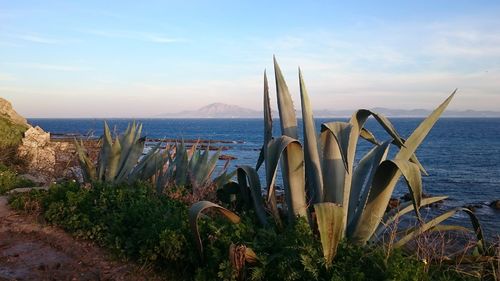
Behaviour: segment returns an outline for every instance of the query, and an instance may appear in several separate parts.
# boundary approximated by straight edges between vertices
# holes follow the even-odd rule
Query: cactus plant
[[[281,161],[281,167],[286,207],[281,211],[286,211],[289,223],[293,223],[296,217],[302,217],[310,221],[311,226],[315,225],[311,218],[315,216],[327,267],[331,264],[339,241],[345,237],[354,244],[364,245],[369,241],[376,241],[386,226],[398,216],[414,211],[420,226],[409,230],[395,245],[401,246],[417,235],[432,228],[458,210],[454,210],[426,223],[422,219],[419,212],[420,207],[447,198],[443,197],[422,198],[422,185],[421,174],[427,174],[415,154],[416,150],[455,95],[456,90],[422,122],[406,140],[399,135],[390,121],[382,115],[365,109],[357,110],[348,122],[330,122],[322,124],[320,133],[316,134],[309,98],[300,69],[299,74],[304,140],[304,145],[298,140],[297,121],[291,97],[284,78],[275,58],[274,60],[277,99],[281,130],[281,136],[272,138],[272,123],[267,76],[264,72],[264,143],[255,169],[249,166],[242,166],[238,168],[239,191],[248,206],[254,206],[260,223],[264,226],[269,225],[266,210],[280,228],[282,224],[277,202],[275,187],[278,165]],[[395,187],[402,175],[406,181],[412,198],[411,205],[406,205],[399,214],[385,215],[385,211]],[[380,143],[364,126],[369,117],[373,117],[387,133],[389,140]],[[356,147],[360,138],[373,144],[373,148],[355,164]],[[266,199],[262,200],[257,172],[263,163],[265,167],[266,189],[267,193]],[[395,145],[399,150],[394,159],[388,161],[387,156],[391,144]],[[479,226],[473,225],[479,240],[483,240]],[[473,222],[477,220],[471,212]]]
[[[85,182],[108,182],[114,184],[119,184],[124,182],[131,183],[138,180],[147,180],[165,165],[166,158],[164,154],[160,152],[158,144],[151,148],[147,154],[142,156],[144,150],[145,138],[141,137],[142,125],[136,125],[136,123],[129,124],[126,130],[123,134],[116,137],[113,141],[109,127],[105,121],[104,126],[104,134],[101,139],[102,143],[97,163],[95,165],[88,157],[82,142],[75,141],[76,150],[84,178]]]
[[[158,193],[162,193],[163,189],[170,186],[174,186],[183,187],[194,190],[203,188],[213,184],[217,187],[221,186],[227,182],[233,177],[235,173],[227,173],[227,162],[218,175],[214,177],[218,160],[221,153],[220,149],[210,156],[209,146],[204,150],[198,148],[198,143],[193,144],[191,148],[187,149],[183,141],[168,149],[167,158],[167,168],[159,174],[156,180],[156,186]]]

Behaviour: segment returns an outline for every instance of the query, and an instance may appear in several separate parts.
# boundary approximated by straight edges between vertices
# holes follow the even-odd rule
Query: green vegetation
[[[107,124],[104,124],[104,134],[97,164],[94,164],[92,160],[88,157],[82,143],[75,141],[78,157],[84,178],[88,182],[107,182],[115,184],[119,184],[125,182],[132,183],[138,180],[146,180],[152,177],[157,171],[163,167],[165,158],[162,154],[158,152],[159,145],[151,149],[145,157],[140,158],[144,150],[145,138],[141,137],[142,125],[137,126],[135,122],[128,126],[125,132],[121,135],[116,137],[114,143],[111,133]]]
[[[345,240],[341,241],[331,267],[325,267],[321,243],[317,239],[305,219],[300,218],[292,226],[282,229],[257,227],[255,214],[251,211],[241,213],[241,220],[239,224],[228,223],[224,218],[217,216],[210,220],[205,219],[200,222],[200,229],[205,251],[205,263],[200,265],[194,238],[188,226],[188,205],[165,196],[158,196],[151,184],[142,183],[114,185],[108,183],[96,184],[90,189],[84,188],[75,183],[65,183],[52,186],[48,191],[34,191],[11,196],[10,204],[13,208],[29,211],[38,210],[47,222],[61,227],[79,238],[91,240],[111,251],[119,258],[134,260],[144,265],[154,265],[156,269],[180,280],[275,280],[480,280],[480,278],[462,274],[445,265],[427,265],[420,260],[399,250],[395,250],[388,254],[383,247],[365,247],[357,246]],[[247,245],[258,258],[250,264],[238,264],[227,249],[241,249],[241,245]]]
[[[12,169],[2,164],[0,164],[0,195],[4,194],[10,190],[17,188],[24,187],[31,187],[35,185],[32,181],[25,179],[21,177]]]
[[[10,120],[1,116],[0,117],[0,163],[11,164],[16,158],[17,148],[21,142],[24,133],[27,129],[27,127],[22,125],[16,124]]]
[[[394,245],[397,249],[427,231],[432,231],[443,221],[459,211],[465,211],[470,216],[478,241],[478,251],[484,255],[487,247],[478,220],[472,212],[461,208],[447,212],[427,222],[421,218],[419,210],[422,206],[442,200],[447,197],[435,197],[423,199],[421,172],[426,173],[416,156],[415,152],[447,106],[453,97],[454,93],[449,97],[423,121],[406,140],[401,137],[388,119],[381,115],[364,109],[356,111],[348,122],[331,122],[322,124],[318,142],[308,95],[302,76],[299,69],[299,79],[301,95],[304,138],[304,145],[299,141],[295,110],[284,78],[275,59],[274,63],[278,105],[282,136],[272,137],[272,122],[267,77],[264,73],[264,142],[256,169],[245,165],[238,169],[238,185],[234,185],[232,190],[226,189],[226,193],[237,195],[244,201],[243,205],[254,210],[262,227],[270,227],[272,221],[278,229],[286,227],[281,214],[285,212],[289,227],[293,227],[296,219],[300,218],[309,222],[321,241],[325,267],[331,267],[337,251],[338,244],[344,239],[355,245],[363,246],[369,242],[377,242],[400,216],[414,210],[417,224],[405,230],[399,230]],[[203,248],[196,225],[201,212],[207,208],[218,210],[234,223],[238,223],[237,215],[229,210],[208,202],[200,202],[193,205],[190,212],[191,225],[197,241],[200,254],[203,260]],[[392,213],[386,214],[386,209],[396,184],[401,177],[405,179],[412,198],[412,202],[399,208]],[[389,135],[389,140],[381,143],[363,126],[371,115]],[[275,182],[279,162],[283,178],[285,207],[278,209],[275,188]],[[356,147],[360,138],[369,141],[374,147],[355,164]],[[264,162],[265,168],[267,197],[264,202],[260,192],[261,188],[257,171]],[[386,160],[391,142],[399,149],[393,160]],[[267,209],[272,217],[267,218]]]
[[[90,160],[82,146],[77,143],[77,151],[86,184],[82,186],[74,182],[53,185],[48,191],[36,191],[11,196],[9,204],[16,209],[39,213],[46,222],[57,225],[79,238],[91,240],[115,254],[118,258],[134,260],[145,265],[153,265],[157,270],[189,280],[495,280],[494,254],[485,242],[477,217],[468,209],[451,210],[426,222],[421,217],[419,209],[446,197],[423,198],[421,174],[426,172],[414,153],[453,97],[446,99],[405,141],[386,117],[367,110],[356,111],[349,122],[331,122],[323,124],[319,135],[314,130],[314,123],[307,93],[301,73],[300,78],[304,142],[299,141],[295,113],[288,88],[275,60],[275,73],[281,132],[281,136],[273,138],[271,111],[267,79],[264,75],[264,143],[256,168],[241,165],[234,173],[228,173],[225,167],[215,176],[219,151],[211,155],[209,149],[201,150],[195,145],[189,149],[182,143],[161,150],[159,143],[142,156],[146,139],[141,137],[141,125],[132,124],[114,140],[106,123],[98,163]],[[444,262],[456,257],[443,257],[439,262],[424,260],[406,251],[405,245],[427,232],[463,229],[439,224],[459,211],[464,211],[470,216],[477,241],[472,259],[476,264],[467,268],[467,274]],[[402,176],[406,181],[413,201],[386,213],[386,209],[396,184]],[[401,216],[414,212],[415,227],[391,232],[396,237],[386,244],[380,243]],[[380,143],[363,125],[371,115],[387,132],[388,140]],[[356,146],[361,138],[373,144],[373,148],[356,163]],[[279,162],[283,177],[284,201],[277,196],[275,184]],[[264,164],[267,195],[263,198],[257,170]],[[386,159],[391,143],[399,149],[392,161]],[[236,172],[238,182],[228,182]]]

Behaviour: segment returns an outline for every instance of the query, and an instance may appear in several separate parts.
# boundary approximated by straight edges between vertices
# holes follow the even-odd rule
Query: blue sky
[[[164,113],[195,109],[213,102],[223,102],[260,110],[262,99],[262,74],[265,68],[272,75],[272,55],[276,55],[298,106],[297,66],[302,68],[314,109],[350,109],[380,107],[403,108],[432,108],[457,87],[460,92],[450,107],[456,109],[500,110],[500,1],[181,1],[0,1],[0,96],[9,99],[21,114],[30,117],[154,117]]]

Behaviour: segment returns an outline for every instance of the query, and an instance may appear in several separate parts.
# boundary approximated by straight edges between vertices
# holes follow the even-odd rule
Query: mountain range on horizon
[[[172,118],[262,118],[262,111],[252,109],[239,106],[222,103],[213,103],[202,107],[197,110],[183,111],[175,113],[167,113],[157,116],[159,117]],[[424,117],[430,114],[432,110],[422,109],[394,109],[379,107],[369,109],[375,112],[391,117]],[[500,112],[494,111],[462,110],[448,110],[443,113],[443,117],[500,117]],[[355,110],[333,110],[323,109],[314,111],[314,117],[320,118],[337,117],[350,117]],[[278,117],[278,112],[274,110],[272,112],[273,117]],[[297,110],[297,117],[301,117],[300,110]]]

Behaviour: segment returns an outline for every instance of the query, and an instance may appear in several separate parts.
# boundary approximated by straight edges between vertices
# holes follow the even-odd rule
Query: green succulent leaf
[[[223,215],[230,221],[235,224],[240,222],[240,217],[233,212],[221,206],[211,202],[207,201],[202,201],[195,203],[190,207],[189,212],[189,221],[191,229],[195,238],[195,243],[199,253],[201,259],[203,262],[204,256],[203,246],[199,231],[198,224],[198,220],[200,216],[204,211],[208,209],[212,209],[218,212]]]
[[[387,205],[393,192],[394,188],[402,173],[395,165],[381,165],[377,171],[371,186],[365,210],[362,214],[351,239],[356,243],[361,244],[365,244],[375,231],[383,216]],[[395,158],[397,160],[408,161],[414,153],[418,146],[423,140],[451,100],[454,95],[454,93],[447,99],[424,120],[411,135],[401,148]]]
[[[370,185],[375,175],[377,169],[381,162],[384,161],[387,156],[389,150],[390,140],[380,145],[373,147],[359,162],[354,171],[347,217],[348,218],[347,231],[347,235],[349,236],[354,232],[354,228],[357,224],[360,217],[365,208],[370,189]]]
[[[313,204],[321,202],[323,197],[323,180],[318,149],[318,142],[316,137],[315,124],[309,98],[300,69],[299,70],[299,77],[301,98],[302,110],[302,116],[304,136],[304,155],[307,190],[309,191],[309,197],[312,201]]]
[[[275,58],[274,59],[274,64],[276,85],[277,99],[280,119],[281,129],[282,135],[288,136],[295,139],[298,139],[297,125],[297,121],[294,107],[293,102],[286,83],[280,68]]]
[[[342,222],[343,218],[344,209],[340,206],[334,203],[319,203],[314,205],[315,212],[324,256],[326,265],[328,267],[330,267],[334,258],[336,254],[338,245],[342,237],[344,223]]]
[[[253,206],[260,223],[264,226],[268,226],[267,216],[265,208],[263,203],[260,183],[259,176],[256,171],[256,170],[249,166],[243,165],[237,168],[237,176],[239,185],[241,190],[242,196],[247,201],[246,203]],[[250,196],[246,195],[249,193]]]
[[[302,147],[299,141],[287,136],[282,136],[272,140],[269,145],[268,148],[269,173],[267,181],[270,184],[267,186],[268,196],[268,201],[271,201],[275,193],[275,180],[279,161],[283,154],[283,160],[282,170],[285,192],[285,197],[287,205],[290,211],[289,214],[289,220],[293,221],[297,215],[307,219],[307,206],[305,193],[304,168],[304,159]]]

